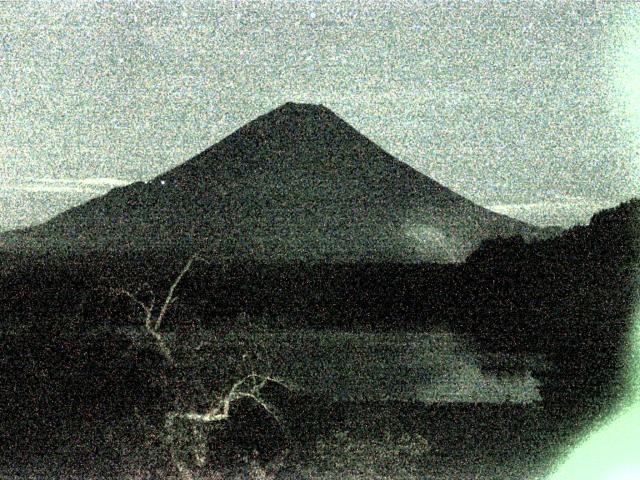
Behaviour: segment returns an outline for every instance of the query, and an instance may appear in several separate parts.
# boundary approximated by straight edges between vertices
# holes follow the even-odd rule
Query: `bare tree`
[[[175,366],[175,361],[172,353],[166,341],[160,332],[161,327],[169,308],[178,298],[175,294],[176,289],[186,273],[190,270],[194,262],[200,259],[196,254],[188,259],[186,264],[174,281],[170,287],[166,297],[158,314],[154,317],[154,310],[156,306],[156,300],[154,294],[148,303],[141,301],[136,295],[125,289],[115,289],[113,293],[125,295],[132,300],[135,304],[142,308],[144,315],[144,326],[145,330],[153,339],[158,350],[171,366]]]
[[[191,467],[180,455],[181,438],[180,424],[187,425],[187,430],[196,442],[188,448],[192,449],[191,456],[199,467],[206,465],[208,456],[207,441],[204,426],[230,420],[231,404],[242,399],[249,399],[262,409],[282,427],[282,422],[274,407],[262,397],[262,391],[269,382],[279,384],[288,389],[292,389],[286,382],[273,376],[252,371],[238,379],[225,391],[212,395],[211,407],[203,412],[180,409],[178,400],[181,394],[177,391],[170,392],[175,400],[174,409],[165,413],[164,434],[170,452],[172,463],[181,478],[186,479],[193,478]],[[127,296],[132,302],[140,307],[143,313],[143,325],[145,332],[151,337],[154,346],[174,372],[181,370],[183,366],[179,365],[165,334],[162,333],[161,328],[169,310],[178,298],[175,293],[184,276],[190,271],[195,261],[202,260],[198,255],[190,257],[171,285],[158,312],[155,295],[151,294],[151,299],[146,302],[140,300],[136,294],[124,289],[115,289],[114,293]],[[177,383],[164,378],[161,383],[165,388],[176,389]],[[164,375],[159,370],[154,375]],[[201,346],[192,351],[198,351]]]

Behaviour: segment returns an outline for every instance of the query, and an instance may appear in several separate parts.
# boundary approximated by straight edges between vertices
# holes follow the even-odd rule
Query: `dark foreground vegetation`
[[[614,404],[621,394],[621,375],[635,294],[634,279],[637,272],[639,202],[635,200],[596,215],[589,226],[576,227],[553,239],[530,243],[514,238],[486,242],[462,265],[224,265],[200,262],[186,275],[165,325],[178,338],[201,328],[227,333],[241,312],[265,329],[306,328],[361,331],[428,331],[439,325],[472,337],[478,351],[518,355],[528,353],[545,354],[554,368],[532,373],[542,381],[540,405],[422,405],[391,402],[372,404],[338,403],[269,385],[264,394],[283,416],[277,422],[249,402],[238,402],[233,417],[208,438],[219,465],[243,467],[254,461],[284,478],[310,474],[300,465],[313,464],[317,472],[330,455],[355,458],[385,442],[406,457],[406,477],[426,471],[445,478],[452,468],[472,476],[474,465],[504,465],[512,454],[514,468],[535,469],[522,458],[536,458],[538,467],[573,436]],[[186,259],[131,258],[5,258],[0,279],[1,345],[0,368],[0,449],[9,469],[41,457],[65,472],[67,460],[75,465],[95,465],[106,476],[123,475],[131,458],[148,470],[167,468],[161,432],[163,415],[176,400],[157,375],[169,367],[152,343],[133,342],[122,327],[140,326],[141,309],[115,290],[125,288],[142,299],[161,298]],[[193,379],[214,378],[208,388],[220,390],[244,373],[246,355],[256,352],[249,342],[234,346],[207,372],[192,372],[187,361],[172,377],[197,409],[206,401]],[[186,343],[183,359],[192,357],[195,347]],[[491,368],[508,373],[509,365],[492,364]],[[385,473],[369,471],[370,478]]]

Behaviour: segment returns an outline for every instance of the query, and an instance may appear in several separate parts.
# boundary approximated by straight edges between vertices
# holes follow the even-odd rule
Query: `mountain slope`
[[[0,246],[10,250],[18,248],[65,252],[112,251],[170,253],[203,251],[218,258],[264,261],[461,261],[482,239],[518,234],[528,237],[540,233],[535,228],[478,206],[394,158],[323,106],[287,103],[249,123],[190,160],[146,183],[140,182],[117,189],[70,210],[41,225],[0,236]]]

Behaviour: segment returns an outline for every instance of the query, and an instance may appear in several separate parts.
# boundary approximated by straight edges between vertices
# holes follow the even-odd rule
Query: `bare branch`
[[[168,307],[175,301],[173,295],[175,290],[185,274],[189,271],[193,263],[199,257],[196,255],[192,255],[189,259],[184,267],[171,286],[169,290],[159,314],[153,327],[157,331],[158,331],[166,314]]]
[[[155,306],[155,295],[152,294],[149,304],[146,304],[142,301],[134,294],[127,290],[123,289],[111,289],[114,293],[127,296],[130,300],[143,309],[144,313],[144,326],[146,330],[154,339],[160,352],[171,365],[176,365],[170,349],[159,332],[160,327],[170,305],[174,303],[178,297],[174,295],[175,290],[184,276],[190,269],[194,261],[200,257],[193,255],[188,261],[180,273],[176,278],[170,288],[160,311],[154,321],[153,314]],[[148,287],[148,284],[144,284],[141,288]]]
[[[155,295],[151,300],[147,310],[146,311],[146,315],[144,320],[145,326],[148,330],[152,330],[152,313],[155,306]]]
[[[232,403],[242,398],[250,398],[259,405],[277,421],[281,423],[279,418],[271,405],[259,397],[260,390],[270,378],[261,376],[256,374],[250,374],[237,381],[231,388],[227,394],[220,400],[217,406],[204,413],[190,412],[181,413],[177,412],[171,412],[168,416],[168,420],[171,424],[177,418],[204,423],[208,423],[227,420],[229,417],[230,407]],[[253,387],[250,391],[238,391],[241,385],[252,379],[261,379],[261,382]]]
[[[172,354],[170,349],[160,334],[156,331],[152,329],[148,329],[149,333],[153,336],[160,351],[170,365],[174,366],[175,362]]]
[[[121,288],[117,289],[113,288],[110,291],[116,295],[122,295],[126,296],[133,302],[142,308],[145,314],[145,316],[150,318],[152,314],[152,309],[139,299],[133,294],[127,290]]]
[[[249,398],[253,400],[257,404],[263,408],[273,419],[275,419],[278,424],[282,425],[282,421],[280,419],[279,415],[277,415],[272,406],[268,403],[260,398],[256,395],[249,393],[239,393],[239,398]]]
[[[154,338],[158,348],[163,356],[171,365],[175,365],[174,359],[168,346],[162,337],[153,327],[153,310],[155,306],[155,298],[153,296],[148,306],[147,305],[130,292],[124,289],[111,289],[114,293],[127,296],[130,300],[142,308],[145,314],[144,323],[145,330]]]

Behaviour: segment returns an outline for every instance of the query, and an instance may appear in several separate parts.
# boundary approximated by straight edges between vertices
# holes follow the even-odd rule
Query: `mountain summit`
[[[480,207],[396,159],[361,134],[330,110],[321,105],[287,103],[252,121],[188,161],[148,182],[139,182],[119,188],[63,213],[41,225],[0,236],[0,246],[9,249],[31,249],[62,252],[89,252],[112,251],[138,253],[174,254],[201,251],[214,258],[257,261],[430,261],[439,262],[462,261],[483,239],[520,234],[526,237],[536,235],[536,228]]]

